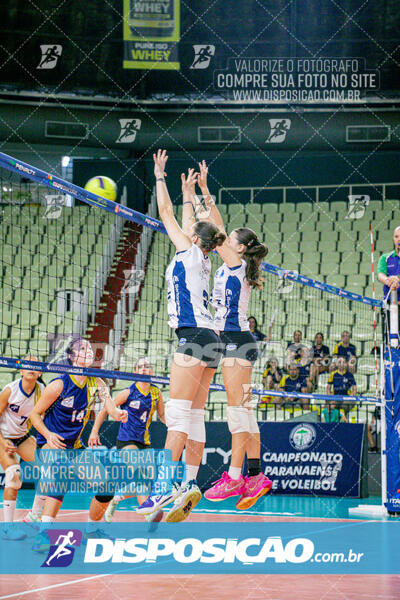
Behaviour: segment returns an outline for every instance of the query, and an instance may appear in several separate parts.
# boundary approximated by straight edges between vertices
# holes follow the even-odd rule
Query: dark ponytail
[[[246,247],[243,257],[246,262],[246,277],[251,287],[262,289],[264,280],[260,275],[260,266],[263,258],[268,254],[268,250],[267,246],[259,241],[256,234],[252,229],[243,227],[235,230],[238,242]]]
[[[194,229],[194,234],[200,238],[201,248],[205,251],[210,251],[214,250],[217,246],[221,246],[226,239],[226,235],[219,230],[217,226],[212,223],[205,221],[200,221],[195,224]]]

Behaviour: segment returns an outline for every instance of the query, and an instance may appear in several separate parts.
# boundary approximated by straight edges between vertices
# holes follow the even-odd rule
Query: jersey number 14
[[[72,412],[71,421],[71,422],[75,422],[76,421],[80,422],[83,421],[85,414],[86,411],[84,410],[79,411],[75,410]]]

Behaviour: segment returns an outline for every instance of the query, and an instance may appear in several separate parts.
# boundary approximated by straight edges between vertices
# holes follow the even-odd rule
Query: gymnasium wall
[[[216,194],[221,187],[251,187],[318,185],[337,185],[353,183],[377,183],[400,182],[400,170],[397,151],[382,151],[369,154],[365,152],[300,152],[296,154],[282,151],[268,152],[264,156],[258,152],[236,152],[228,151],[221,155],[216,151],[196,151],[191,152],[170,152],[167,167],[167,181],[170,194],[173,202],[179,204],[181,200],[180,181],[180,174],[190,167],[196,168],[198,161],[204,159],[208,162],[210,170],[209,185],[211,193]],[[92,176],[101,174],[110,176],[128,187],[128,202],[131,207],[140,210],[154,183],[152,158],[129,160],[74,160],[74,184],[83,185]],[[233,191],[224,196],[224,202],[249,202],[249,192]],[[288,194],[288,201],[306,201],[314,198],[314,193],[298,191]],[[332,200],[347,200],[348,187],[335,190],[330,189],[325,193]],[[281,195],[277,192],[267,193],[263,192],[256,195],[255,202],[279,201]],[[352,192],[369,194],[372,199],[380,199],[380,192],[372,186]],[[400,185],[390,190],[389,198],[400,198]]]

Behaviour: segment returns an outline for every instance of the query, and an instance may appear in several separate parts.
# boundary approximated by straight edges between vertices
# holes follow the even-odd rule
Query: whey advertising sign
[[[147,69],[180,70],[178,55],[178,44],[180,37],[180,0],[124,0],[124,24],[123,28],[124,48],[124,55],[123,68],[128,69]]]
[[[326,423],[265,423],[260,425],[262,453],[262,467],[265,473],[273,482],[273,492],[280,494],[322,495],[348,497],[359,497],[361,490],[361,471],[364,424]]]

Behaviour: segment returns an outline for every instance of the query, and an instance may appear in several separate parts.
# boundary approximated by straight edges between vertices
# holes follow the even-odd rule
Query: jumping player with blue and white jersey
[[[115,405],[127,411],[128,415],[128,420],[120,425],[116,443],[117,449],[141,449],[150,448],[151,444],[150,433],[150,427],[154,413],[157,411],[158,418],[165,423],[163,397],[160,389],[148,381],[135,381],[132,385],[117,394],[114,401]],[[90,518],[94,521],[100,521],[104,515],[106,521],[111,522],[118,504],[121,500],[132,497],[132,495],[104,496],[100,503],[99,497],[95,497],[92,501],[90,509]],[[104,408],[97,416],[87,444],[91,447],[100,445],[99,432],[108,412]],[[142,357],[137,360],[134,372],[140,375],[150,376],[154,374],[151,364],[146,357]],[[150,515],[152,521],[161,521],[163,514],[162,509]],[[145,501],[147,496],[136,496],[140,504]]]
[[[128,417],[127,412],[116,407],[110,395],[106,384],[99,378],[76,375],[64,374],[52,381],[46,388],[30,415],[31,422],[37,431],[37,448],[59,449],[76,448],[81,447],[80,438],[88,419],[97,394],[108,412],[116,421],[126,421]],[[79,337],[71,343],[68,349],[69,360],[72,365],[87,369],[93,364],[94,356],[90,342]],[[54,522],[63,500],[63,496],[47,496],[41,519],[45,522]]]
[[[215,273],[212,295],[212,304],[215,309],[215,328],[220,331],[220,337],[223,344],[222,374],[228,401],[227,416],[228,426],[232,436],[232,455],[229,469],[216,484],[205,493],[206,498],[216,501],[240,494],[237,508],[246,509],[253,505],[259,497],[271,489],[272,483],[260,470],[260,437],[258,425],[251,406],[251,378],[254,363],[259,355],[256,341],[250,331],[247,312],[252,288],[261,289],[264,283],[260,276],[260,266],[269,249],[259,241],[254,231],[245,227],[233,230],[223,244],[216,249],[224,264]],[[207,181],[208,168],[204,161],[200,165],[200,172],[198,182],[209,211],[207,218],[217,226],[223,234],[226,234],[222,218],[208,190]],[[244,479],[241,472],[245,453],[248,457],[249,476]],[[197,451],[198,461],[201,456],[201,446],[192,449],[187,447],[186,454],[190,457],[192,451]]]
[[[168,158],[165,151],[159,150],[154,157],[157,198],[159,213],[171,241],[176,248],[176,253],[167,270],[169,325],[175,329],[179,342],[172,361],[170,377],[170,397],[165,410],[168,431],[165,448],[171,450],[173,462],[179,460],[188,437],[205,441],[204,411],[192,410],[197,396],[207,391],[220,359],[220,340],[214,329],[214,322],[208,307],[211,266],[208,254],[224,242],[226,236],[214,224],[205,222],[189,224],[190,216],[194,216],[194,204],[190,193],[196,178],[193,171],[189,172],[188,181],[182,176],[183,202],[183,228],[179,226],[175,218],[165,179],[165,166]],[[201,499],[201,493],[195,481],[199,466],[186,464],[186,479],[181,486],[173,485],[171,492],[164,494],[153,493],[136,511],[141,514],[150,514],[175,500],[174,506],[167,517],[167,521],[181,521]]]

